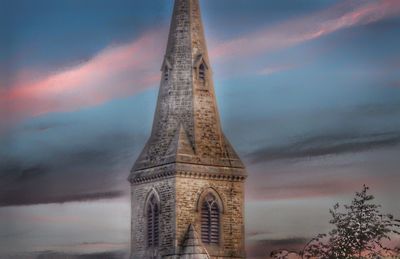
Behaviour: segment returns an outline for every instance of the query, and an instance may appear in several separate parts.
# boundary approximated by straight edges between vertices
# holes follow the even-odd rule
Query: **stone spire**
[[[157,106],[150,138],[135,164],[132,170],[130,179],[134,179],[135,175],[146,169],[173,163],[183,163],[199,165],[238,168],[245,168],[222,131],[217,107],[211,70],[200,12],[199,0],[175,0],[174,10],[165,57],[161,68],[162,74]]]

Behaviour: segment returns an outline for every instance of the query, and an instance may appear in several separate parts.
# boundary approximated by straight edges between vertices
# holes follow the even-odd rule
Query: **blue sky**
[[[202,0],[201,4],[213,70],[219,108],[224,130],[247,166],[249,173],[246,197],[247,238],[250,254],[254,259],[268,253],[265,247],[278,242],[296,244],[328,228],[328,209],[337,201],[346,201],[364,184],[368,184],[385,209],[399,215],[398,195],[400,142],[400,32],[400,4],[394,0],[354,1],[324,1]],[[173,1],[46,1],[0,0],[0,207],[0,221],[6,231],[0,235],[0,249],[3,253],[42,251],[81,253],[126,249],[129,230],[128,172],[149,135],[155,108],[160,67],[165,48]],[[93,227],[88,235],[76,240],[79,230],[95,212],[104,213],[105,217],[95,219],[95,224],[114,226],[108,237],[103,235],[105,229]],[[112,207],[118,216],[116,221],[106,217]],[[52,223],[63,221],[68,230],[56,228]],[[63,215],[78,211],[74,218]],[[29,235],[22,240],[20,234],[29,231]]]

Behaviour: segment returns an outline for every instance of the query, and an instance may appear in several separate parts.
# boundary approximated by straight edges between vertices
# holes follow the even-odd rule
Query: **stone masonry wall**
[[[189,5],[188,1],[176,1],[169,39],[169,46],[165,57],[171,65],[169,75],[169,81],[162,78],[161,82],[157,109],[153,127],[152,138],[149,146],[149,150],[148,154],[151,159],[161,159],[168,149],[170,141],[174,137],[177,130],[179,130],[179,125],[182,124],[187,132],[192,144],[194,142],[193,129],[194,127],[192,81],[192,63],[190,31],[190,18]],[[162,69],[164,74],[165,66]]]
[[[205,246],[207,250],[212,258],[245,258],[244,245],[244,209],[243,205],[244,195],[244,182],[221,180],[195,179],[188,177],[178,177],[176,180],[176,228],[177,240],[180,246],[182,244],[187,228],[190,223],[194,223],[196,229],[200,234],[200,211],[197,210],[199,199],[203,192],[207,192],[211,188],[218,193],[223,203],[224,211],[221,216],[221,226],[220,230],[221,240],[220,246]]]
[[[244,243],[244,182],[230,179],[213,179],[201,178],[193,176],[182,176],[182,174],[178,174],[168,178],[162,178],[145,183],[133,184],[131,189],[132,209],[131,259],[148,258],[162,258],[175,259],[179,258],[187,229],[189,224],[193,223],[197,231],[201,234],[200,223],[200,212],[199,207],[205,194],[209,192],[216,194],[222,203],[222,209],[220,221],[220,244],[217,246],[205,246],[212,259],[227,258],[245,258]],[[146,235],[146,218],[145,214],[146,204],[149,195],[154,192],[158,195],[160,202],[160,247],[155,250],[147,248]]]
[[[131,259],[155,258],[151,256],[156,255],[156,258],[161,258],[162,255],[174,253],[175,241],[175,178],[169,178],[149,183],[145,183],[131,186],[131,201],[132,199],[131,218],[132,229],[131,236]],[[156,191],[160,199],[160,235],[159,239],[160,243],[160,247],[159,251],[152,251],[147,248],[146,235],[146,216],[145,218],[146,199],[152,190]]]

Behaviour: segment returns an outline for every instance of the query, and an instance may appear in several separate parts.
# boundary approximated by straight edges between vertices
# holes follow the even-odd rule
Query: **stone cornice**
[[[186,171],[178,172],[168,171],[170,172],[165,172],[156,174],[152,174],[130,178],[129,181],[133,184],[138,184],[150,182],[163,179],[174,177],[183,177],[197,179],[219,180],[226,181],[244,181],[247,177],[248,176],[240,175],[226,175],[218,173],[191,172]]]
[[[244,181],[247,177],[246,171],[242,168],[223,167],[202,165],[173,163],[157,167],[132,172],[128,180],[133,184],[139,184],[148,182],[157,181],[163,179],[175,177],[181,177],[197,179],[207,179],[211,180],[232,181]]]

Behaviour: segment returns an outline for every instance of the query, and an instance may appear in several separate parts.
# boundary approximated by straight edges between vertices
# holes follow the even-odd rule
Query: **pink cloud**
[[[162,59],[167,36],[165,34],[167,30],[153,29],[132,42],[124,45],[108,47],[87,62],[57,71],[49,75],[39,77],[35,71],[22,71],[17,75],[15,84],[6,88],[0,88],[0,116],[9,122],[16,121],[20,118],[44,114],[49,112],[70,111],[77,110],[84,107],[98,105],[110,100],[134,94],[157,85],[160,77],[159,69]],[[217,44],[211,51],[211,56],[218,60],[225,60],[230,57],[249,57],[258,53],[265,53],[279,49],[288,47],[321,37],[339,30],[359,25],[366,24],[400,13],[400,1],[394,0],[382,0],[372,2],[368,1],[358,2],[348,1],[309,16],[292,20],[279,25],[262,29],[252,34],[241,37]],[[293,68],[293,65],[271,65],[258,72],[262,74],[271,74]]]
[[[259,176],[257,177],[253,177],[253,180],[247,183],[253,187],[247,193],[250,200],[286,200],[310,198],[330,197],[335,195],[346,194],[351,194],[361,189],[363,184],[365,184],[374,188],[374,190],[381,190],[385,188],[386,182],[374,177],[366,177],[342,180],[344,179],[322,179],[318,181],[316,179],[293,183],[294,182],[286,183],[278,183],[271,180],[266,184],[259,184],[266,182]],[[394,178],[395,182],[398,179]]]
[[[158,30],[154,30],[145,34],[135,41],[124,45],[108,47],[87,62],[62,70],[33,81],[24,71],[17,78],[17,83],[7,89],[0,89],[0,110],[4,112],[4,116],[31,116],[43,114],[48,112],[67,111],[77,110],[83,107],[97,105],[112,99],[136,93],[158,83],[159,75],[158,68],[161,62],[163,49],[160,45],[164,40],[164,35]]]
[[[349,0],[312,15],[292,20],[279,25],[262,29],[248,35],[242,35],[241,37],[217,44],[211,53],[214,58],[224,58],[253,55],[259,53],[271,52],[276,50],[293,46],[308,41],[313,40],[340,30],[356,26],[368,24],[395,15],[400,14],[400,1],[396,0],[364,1],[356,2]]]
[[[292,64],[286,64],[282,65],[270,65],[260,70],[258,74],[263,75],[270,75],[278,73],[285,71],[290,70],[296,67],[296,65]]]
[[[73,223],[79,222],[82,220],[78,217],[68,216],[49,216],[42,215],[38,216],[32,216],[30,219],[30,220],[35,222],[50,223]]]

